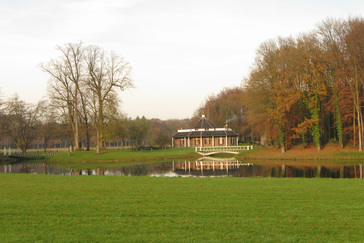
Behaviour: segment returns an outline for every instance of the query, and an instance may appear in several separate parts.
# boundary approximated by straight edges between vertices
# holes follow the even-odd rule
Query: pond
[[[0,173],[17,173],[40,174],[63,175],[94,175],[117,176],[139,176],[172,177],[251,177],[294,178],[363,178],[363,170],[364,164],[350,165],[320,164],[322,165],[298,165],[286,164],[262,165],[246,162],[240,162],[233,158],[229,159],[219,159],[204,158],[194,161],[179,161],[159,163],[146,164],[107,168],[103,168],[101,162],[99,168],[85,169],[80,170],[76,169],[59,167],[55,164],[48,164],[41,162],[21,162],[9,164],[0,164]]]

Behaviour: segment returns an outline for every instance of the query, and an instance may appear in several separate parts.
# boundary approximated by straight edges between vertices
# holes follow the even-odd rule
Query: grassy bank
[[[314,146],[304,148],[301,146],[294,146],[284,153],[281,153],[281,150],[275,147],[259,148],[249,151],[245,151],[239,154],[237,157],[240,160],[261,160],[268,161],[273,160],[280,161],[284,160],[297,161],[305,161],[321,163],[323,161],[331,161],[331,163],[342,163],[346,164],[351,163],[356,163],[364,160],[364,152],[358,152],[358,148],[348,146],[344,149],[340,149],[338,145],[328,145],[323,147],[321,151],[317,152]]]
[[[191,159],[191,160],[199,158],[200,156],[194,152],[194,148],[171,148],[173,149],[161,150],[134,151],[128,150],[105,150],[99,155],[94,151],[71,152],[70,156],[66,153],[46,158],[46,162],[56,162],[61,163],[74,162],[81,163],[104,162],[104,163],[111,162],[135,162],[156,161],[154,162],[161,161],[183,159]]]
[[[328,242],[348,241],[357,242],[362,241],[364,222],[361,212],[364,206],[364,180],[300,179],[216,178],[205,179],[197,178],[106,177],[58,176],[11,174],[0,174],[0,242],[21,241],[25,242],[42,241],[52,242],[57,241],[95,241],[99,242],[124,241],[130,242],[143,241],[167,241],[171,242],[198,241],[280,241]]]
[[[0,163],[6,163],[15,162],[15,159],[14,158],[10,158],[6,156],[0,154]]]

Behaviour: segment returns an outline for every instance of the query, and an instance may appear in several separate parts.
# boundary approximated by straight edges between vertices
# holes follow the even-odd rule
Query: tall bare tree
[[[104,132],[105,110],[107,105],[111,106],[114,102],[117,90],[125,91],[125,89],[133,87],[133,82],[130,77],[130,65],[124,59],[113,52],[108,53],[99,47],[95,46],[89,46],[87,50],[85,59],[87,67],[87,77],[85,81],[91,97],[91,105],[93,112],[93,117],[96,131],[97,143],[97,153],[99,154],[101,149],[103,148],[104,138]]]
[[[40,64],[42,70],[50,75],[49,88],[50,98],[54,101],[53,104],[57,104],[66,108],[67,109],[69,121],[73,135],[73,140],[74,148],[76,151],[80,149],[79,140],[79,114],[80,92],[80,87],[83,76],[84,50],[82,42],[78,43],[69,43],[62,46],[58,46],[57,50],[61,52],[61,56],[56,59],[50,60],[48,63]]]
[[[3,95],[1,91],[1,88],[0,90],[0,136],[1,136],[3,132],[3,128],[5,119],[3,111]]]

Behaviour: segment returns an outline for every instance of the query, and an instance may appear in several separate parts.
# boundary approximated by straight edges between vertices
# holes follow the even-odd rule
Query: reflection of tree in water
[[[352,165],[342,166],[344,165],[334,166],[331,165],[327,166],[322,165],[308,166],[290,166],[282,164],[283,165],[271,166],[253,165],[242,167],[240,169],[235,176],[244,177],[282,177],[295,178],[295,177],[306,178],[362,178],[360,175],[360,165]]]
[[[108,170],[109,174],[125,176],[144,176],[148,175],[148,172],[147,167],[146,169],[144,165],[136,165],[132,166],[129,166],[113,168],[109,168]]]
[[[144,176],[148,175],[148,170],[145,165],[135,165],[137,166],[132,166],[130,169],[130,173],[128,174],[135,176]]]
[[[47,174],[64,175],[68,175],[70,174],[70,170],[53,166],[51,166],[39,161],[28,161],[24,162],[21,162],[3,165],[5,168],[5,165],[8,169],[1,172],[10,173],[16,173],[35,174]]]
[[[172,171],[172,163],[168,162],[169,163],[160,163],[150,164],[150,170],[151,174],[164,174],[169,172]]]
[[[21,164],[18,169],[18,173],[30,173],[29,170],[28,165],[26,164]]]
[[[159,175],[165,173],[166,173],[172,170],[172,164],[170,163],[154,163],[152,164],[147,164],[128,166],[121,167],[109,168],[105,172],[105,174],[111,175],[130,176],[142,176],[155,175]]]

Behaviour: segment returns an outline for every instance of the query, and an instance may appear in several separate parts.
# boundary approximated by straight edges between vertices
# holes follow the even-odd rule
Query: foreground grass
[[[184,241],[267,241],[282,242],[303,241],[308,242],[349,241],[358,242],[363,240],[364,220],[362,216],[364,205],[364,180],[302,179],[217,178],[174,178],[73,176],[69,177],[44,175],[0,174],[0,242],[21,241],[45,241],[49,242],[60,241],[96,241],[100,242],[123,241],[134,242],[149,241]]]
[[[194,148],[173,148],[165,150],[142,151],[120,150],[109,150],[103,151],[99,156],[95,151],[91,151],[73,152],[69,157],[67,153],[65,153],[59,155],[46,158],[47,162],[58,162],[62,163],[73,162],[83,163],[98,162],[129,162],[160,161],[180,159],[196,159],[200,156],[194,152]]]

